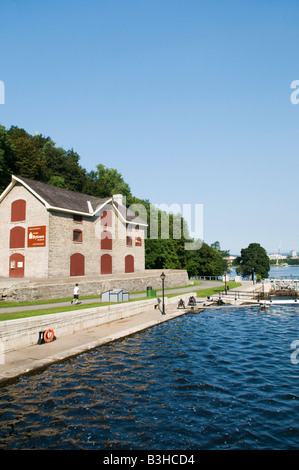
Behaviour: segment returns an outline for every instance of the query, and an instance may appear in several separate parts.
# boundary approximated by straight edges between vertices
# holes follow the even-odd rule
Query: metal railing
[[[279,275],[281,276],[272,276],[267,279],[271,281],[272,279],[275,280],[282,280],[286,279],[295,280],[299,280],[299,276],[289,275],[284,275],[286,276]],[[299,271],[298,272],[299,274]]]
[[[219,299],[232,298],[235,300],[245,299],[260,300],[264,299],[268,297],[268,294],[263,292],[264,291],[239,291],[241,290],[236,291],[232,290],[233,291],[221,291],[209,297],[212,297],[218,296]]]
[[[190,280],[217,280],[222,281],[223,277],[224,276],[193,276],[195,277],[190,277]]]

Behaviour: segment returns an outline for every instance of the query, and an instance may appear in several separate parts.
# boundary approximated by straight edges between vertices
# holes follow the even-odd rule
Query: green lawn
[[[206,289],[205,289],[198,291],[197,296],[198,297],[205,297],[213,295],[219,292],[221,292],[225,290],[225,286],[223,285],[215,287]],[[241,283],[237,283],[233,281],[229,281],[227,284],[230,290],[234,288],[238,287],[242,285]]]
[[[0,302],[0,308],[11,307],[18,307],[34,305],[40,305],[52,303],[69,302],[73,298],[69,297],[67,298],[51,299],[45,300],[27,301],[29,302],[22,301],[24,302]],[[195,285],[202,285],[202,282],[196,281],[192,284],[189,284],[185,286],[176,287],[168,288],[164,288],[168,290],[172,290],[179,289],[188,287],[192,288]],[[97,294],[99,295],[80,296],[81,301],[82,300],[97,299],[101,298],[101,294]],[[147,292],[145,291],[130,292],[131,295],[140,294],[144,294]],[[102,301],[100,305],[103,305]],[[157,289],[160,290],[162,289]],[[0,312],[1,314],[1,309]]]
[[[200,290],[197,291],[197,297],[202,298],[216,294],[225,290],[225,286],[224,284],[222,285],[218,285],[214,287]],[[237,283],[233,281],[229,281],[227,284],[230,290],[240,286],[242,285],[241,283]],[[174,294],[168,294],[167,297],[171,297],[179,295],[176,293]],[[214,282],[218,282],[220,281],[216,281]]]

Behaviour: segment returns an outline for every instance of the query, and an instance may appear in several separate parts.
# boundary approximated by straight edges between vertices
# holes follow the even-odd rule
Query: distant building
[[[233,262],[237,259],[237,256],[236,256],[231,255],[226,257],[223,259],[227,260],[229,266],[232,266]]]
[[[290,254],[293,259],[297,259],[298,258],[297,253],[295,250],[292,250]]]
[[[135,272],[140,273],[145,271],[144,237],[147,224],[122,204],[122,195],[117,195],[103,199],[78,193],[22,177],[12,176],[11,183],[0,196],[0,215],[1,219],[0,232],[1,247],[0,254],[0,276],[16,278],[54,278],[74,276],[83,276],[116,275]]]
[[[272,260],[282,260],[287,258],[287,257],[278,253],[276,254],[272,254],[268,255],[269,259]]]

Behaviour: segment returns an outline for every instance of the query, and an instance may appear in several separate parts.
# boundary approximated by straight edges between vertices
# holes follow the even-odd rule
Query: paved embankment
[[[133,310],[139,304],[139,313],[123,317],[119,307],[119,318],[109,321],[100,323],[99,325],[74,329],[73,317],[72,312],[65,312],[70,315],[68,327],[73,328],[71,334],[66,334],[63,329],[67,321],[65,315],[62,323],[54,332],[57,339],[51,343],[37,344],[38,338],[38,331],[37,326],[28,328],[35,334],[35,343],[28,346],[13,350],[10,345],[10,350],[0,352],[0,383],[38,369],[43,368],[53,363],[61,361],[67,358],[104,344],[172,319],[183,314],[187,311],[177,309],[177,305],[179,298],[183,298],[186,302],[189,296],[196,293],[189,293],[172,299],[168,303],[169,299],[165,299],[166,305],[166,314],[162,315],[160,310],[154,308],[154,300],[148,300],[131,303],[129,307]],[[84,320],[86,325],[94,321],[93,309],[82,309],[82,311],[76,311],[76,315],[84,314],[88,310],[86,319]],[[22,320],[12,320],[4,323],[11,323],[11,329],[14,322],[18,322],[19,338],[21,341],[22,333]],[[64,314],[45,315],[50,322],[52,317],[54,322],[54,316],[60,317]],[[25,328],[27,319],[23,319],[24,330]],[[62,330],[62,336],[59,335]],[[15,340],[18,341],[17,336]]]
[[[38,328],[34,326],[35,343],[15,350],[10,346],[9,350],[1,349],[1,334],[0,338],[0,383],[48,366],[54,363],[79,354],[83,352],[159,324],[185,314],[186,310],[177,309],[178,300],[182,297],[187,305],[190,295],[196,295],[196,290],[210,287],[205,283],[201,286],[193,286],[192,293],[190,288],[182,289],[182,293],[176,297],[165,299],[166,305],[166,314],[162,315],[160,309],[154,309],[155,299],[141,301],[122,305],[124,311],[127,304],[127,310],[133,310],[138,303],[140,307],[138,313],[131,314],[122,312],[117,319],[115,315],[117,307],[111,306],[110,311],[115,311],[112,317],[110,312],[107,317],[103,317],[100,324],[94,323],[94,309],[85,309],[82,303],[82,310],[70,311],[70,302],[66,303],[68,311],[61,314],[46,315],[40,318],[40,323],[53,320],[60,321],[63,315],[62,327],[58,322],[58,330],[54,332],[57,339],[51,343],[37,344],[38,336]],[[37,323],[39,317],[29,317],[29,319],[17,320],[12,320],[2,323],[2,339],[5,335],[4,328],[11,334],[14,323],[18,325],[17,329],[16,342],[22,339],[22,328],[32,330],[33,326],[28,326],[28,322]],[[253,290],[252,284],[244,282],[237,290]],[[66,327],[71,328],[71,333],[67,334]],[[207,299],[201,298],[202,303]],[[79,319],[80,315],[86,319]],[[80,322],[84,321],[85,327]],[[176,293],[173,289],[170,293]],[[121,307],[118,303],[119,311]]]

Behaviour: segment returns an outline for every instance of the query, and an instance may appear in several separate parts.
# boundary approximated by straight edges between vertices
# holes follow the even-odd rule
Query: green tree
[[[64,157],[65,161],[64,168],[65,173],[62,176],[64,177],[67,189],[78,192],[83,192],[84,187],[86,179],[86,171],[80,166],[79,162],[80,158],[78,154],[72,149],[69,150],[64,153]]]
[[[179,269],[181,266],[178,254],[177,253],[172,239],[146,239],[145,242],[145,247],[146,269]]]
[[[62,188],[66,189],[66,184],[64,178],[60,176],[52,176],[49,181],[48,183],[51,185]]]
[[[60,186],[74,191],[81,192],[86,183],[86,170],[81,167],[79,163],[80,156],[72,149],[67,151],[60,147],[56,147],[54,142],[49,137],[45,137],[39,134],[30,135],[23,129],[12,125],[8,131],[2,126],[0,126],[0,186],[2,190],[9,184],[12,174],[29,178]]]
[[[223,257],[228,257],[230,255],[230,251],[228,250],[221,250],[220,242],[219,241],[215,241],[215,242],[211,244],[211,247],[219,251]]]
[[[12,126],[7,132],[8,139],[13,155],[13,159],[10,170],[14,174],[38,180],[42,180],[43,176],[41,156],[39,150],[35,144],[34,137],[27,133],[26,131],[15,126]]]
[[[23,129],[13,126],[8,130],[0,125],[0,188],[2,192],[10,182],[12,174],[30,178],[74,191],[88,194],[99,197],[109,197],[115,194],[121,194],[126,197],[127,206],[134,204],[142,204],[146,209],[146,216],[149,226],[145,246],[145,254],[146,268],[168,269],[166,268],[188,269],[189,274],[217,275],[222,274],[225,268],[223,259],[224,253],[220,249],[219,241],[211,247],[205,244],[198,250],[187,250],[185,244],[189,241],[193,242],[186,229],[186,223],[179,214],[167,214],[160,210],[153,211],[153,207],[148,200],[141,200],[132,195],[130,187],[125,181],[122,175],[115,169],[106,167],[101,163],[97,165],[96,169],[88,173],[79,164],[80,157],[73,149],[67,150],[56,146],[50,137],[46,137],[36,133],[32,136]],[[151,239],[150,226],[150,216],[157,221],[157,232],[156,239]],[[170,223],[165,225],[165,220]]]
[[[267,278],[270,269],[270,265],[269,258],[264,248],[260,244],[256,243],[251,243],[248,247],[241,250],[241,256],[237,258],[236,262],[237,266],[236,271],[239,274],[243,277],[247,277],[254,276],[254,272],[259,278]]]
[[[115,169],[111,168],[107,168],[102,164],[97,164],[97,170],[91,172],[87,174],[87,178],[84,190],[87,193],[99,197],[109,197],[115,194],[121,194],[127,198],[130,198],[131,192],[129,185],[125,182],[121,174]]]
[[[190,276],[219,276],[223,274],[227,268],[227,264],[222,255],[218,250],[212,247],[205,243],[203,243],[200,249],[195,251],[191,250],[188,253],[188,259],[186,263],[186,268]]]
[[[180,228],[181,220],[178,220],[174,225],[174,219],[177,217],[172,214],[167,214],[166,212],[159,210],[154,206],[145,202],[145,206],[147,210],[147,220],[148,224],[147,237],[145,241],[145,249],[146,269],[178,269],[182,268],[183,259],[182,258],[182,242],[180,238]],[[151,227],[156,227],[153,234],[151,230]]]
[[[62,148],[57,148],[52,140],[47,140],[40,150],[42,157],[44,181],[50,184],[56,185],[71,190],[78,192],[82,192],[85,184],[86,176],[86,172],[79,164],[79,156],[73,149],[66,151]]]
[[[4,126],[0,126],[0,193],[7,187],[11,180],[12,169],[13,163],[13,153],[7,134],[6,130]]]

